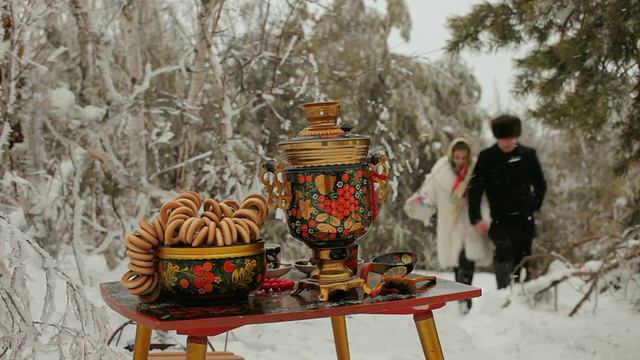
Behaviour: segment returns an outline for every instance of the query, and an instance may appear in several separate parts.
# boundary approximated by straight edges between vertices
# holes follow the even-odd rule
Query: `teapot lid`
[[[306,103],[301,105],[304,115],[310,125],[299,131],[295,137],[289,140],[278,143],[278,147],[284,154],[289,166],[295,167],[300,166],[309,166],[332,165],[360,163],[365,162],[370,142],[369,137],[357,135],[351,133],[353,126],[346,124],[342,126],[337,126],[337,119],[340,115],[341,102],[335,101],[323,102]]]

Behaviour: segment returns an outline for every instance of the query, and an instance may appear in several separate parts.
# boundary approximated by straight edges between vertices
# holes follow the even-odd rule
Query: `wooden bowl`
[[[264,241],[259,241],[255,243],[224,246],[202,247],[193,248],[189,247],[172,247],[160,246],[158,255],[159,261],[158,266],[163,295],[190,300],[244,297],[259,288],[263,282],[266,275],[266,266]]]
[[[393,252],[380,255],[371,260],[374,263],[378,263],[385,264],[391,267],[398,266],[403,266],[407,269],[407,273],[411,273],[415,267],[418,260],[418,254],[411,252]]]
[[[318,267],[307,260],[299,260],[294,263],[294,267],[299,271],[307,275],[308,276]]]
[[[382,274],[393,268],[401,266],[405,268],[407,274],[412,272],[418,260],[418,257],[416,253],[408,252],[394,252],[380,255],[376,257],[371,261],[362,265],[359,272],[359,276],[367,281],[369,272],[380,274]]]
[[[269,278],[277,278],[284,275],[289,272],[293,265],[289,263],[282,263],[282,261],[277,269],[267,269],[266,272],[266,277]]]

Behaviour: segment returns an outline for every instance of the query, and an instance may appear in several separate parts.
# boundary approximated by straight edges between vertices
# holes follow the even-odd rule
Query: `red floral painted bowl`
[[[203,299],[217,299],[243,297],[258,289],[264,281],[266,273],[266,266],[264,240],[255,243],[225,246],[203,247],[192,248],[186,247],[160,247],[158,255],[160,276],[163,296],[194,300]]]

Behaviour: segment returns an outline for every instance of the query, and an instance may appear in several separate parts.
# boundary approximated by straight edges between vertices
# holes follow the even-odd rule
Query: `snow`
[[[525,284],[517,284],[508,289],[497,290],[493,274],[482,272],[476,274],[473,285],[481,288],[484,295],[473,300],[473,307],[467,315],[462,315],[456,302],[434,311],[435,320],[445,357],[449,360],[487,359],[497,360],[572,359],[607,359],[630,360],[640,358],[640,348],[636,344],[640,331],[639,278],[636,272],[610,272],[574,314],[570,315],[590,289],[589,276],[571,276],[572,272],[600,272],[602,261],[591,261],[581,265],[557,260],[551,264],[547,273]],[[123,261],[113,270],[109,272],[104,257],[97,252],[82,257],[85,267],[82,285],[74,255],[67,249],[57,261],[0,217],[0,263],[0,308],[10,318],[0,320],[0,348],[13,350],[8,359],[26,359],[30,343],[36,350],[37,359],[48,360],[64,358],[81,359],[132,359],[123,346],[134,340],[135,326],[125,326],[119,341],[106,346],[104,341],[128,320],[104,305],[99,292],[99,283],[119,280],[127,270],[127,262]],[[294,359],[336,359],[330,319],[311,320],[247,326],[210,338],[215,349],[231,351],[249,360]],[[346,317],[351,359],[424,359],[411,315],[351,315]],[[173,332],[161,333],[154,332],[153,342],[175,344],[171,350],[180,350],[186,343],[186,337]],[[453,273],[420,268],[415,273],[435,275],[443,279],[453,280]],[[568,277],[556,287],[543,292],[552,282]],[[27,303],[6,302],[17,298],[30,299]],[[298,245],[289,240],[283,244],[283,255],[288,246]]]
[[[75,103],[75,96],[70,90],[63,88],[58,88],[51,91],[51,96],[50,96],[52,108],[58,111],[59,114],[65,114]]]
[[[9,122],[7,120],[5,123],[4,121],[2,128],[0,128],[0,156],[2,156],[4,152],[4,144],[8,144],[9,141],[8,141],[11,130],[11,126]]]
[[[640,336],[640,311],[626,300],[605,293],[598,296],[597,301],[590,300],[574,317],[567,316],[582,296],[577,290],[580,280],[558,287],[557,310],[550,295],[535,303],[524,291],[524,287],[517,285],[510,289],[496,290],[494,274],[481,272],[475,275],[474,285],[483,289],[483,296],[475,300],[469,314],[461,315],[457,303],[449,303],[444,308],[434,311],[435,320],[445,357],[450,360],[490,359],[494,360],[573,359],[609,359],[628,360],[640,358],[640,348],[634,344]],[[248,326],[231,331],[228,336],[226,349],[251,360],[294,359],[303,360],[336,359],[330,319],[316,319],[312,320]],[[412,317],[400,315],[358,315],[346,317],[351,359],[383,360],[424,358]],[[127,270],[125,265],[100,277],[99,281],[115,281]],[[115,329],[127,320],[108,309],[110,326]],[[225,349],[226,334],[209,338],[217,351]],[[186,337],[170,333],[165,343],[176,343],[178,347],[186,344]],[[119,346],[134,339],[134,326],[127,326]],[[425,273],[452,280],[452,273],[420,270]],[[99,302],[98,287],[94,286],[88,290],[90,298]]]

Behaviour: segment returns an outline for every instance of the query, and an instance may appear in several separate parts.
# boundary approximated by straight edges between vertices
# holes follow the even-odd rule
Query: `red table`
[[[434,320],[432,310],[443,307],[447,302],[479,297],[482,289],[438,278],[436,285],[423,292],[415,294],[390,294],[371,297],[362,294],[358,296],[336,301],[318,302],[312,293],[306,291],[296,296],[287,293],[277,294],[254,293],[244,300],[217,302],[207,306],[178,303],[162,298],[151,304],[141,303],[136,296],[130,295],[119,282],[109,282],[100,284],[102,297],[109,307],[130,320],[137,322],[137,326],[133,360],[146,360],[148,356],[152,330],[174,330],[179,334],[187,335],[187,360],[204,360],[206,355],[207,336],[214,336],[245,325],[323,318],[331,318],[336,351],[338,360],[350,360],[345,315],[364,314],[404,314],[413,316],[426,359],[444,359]]]

